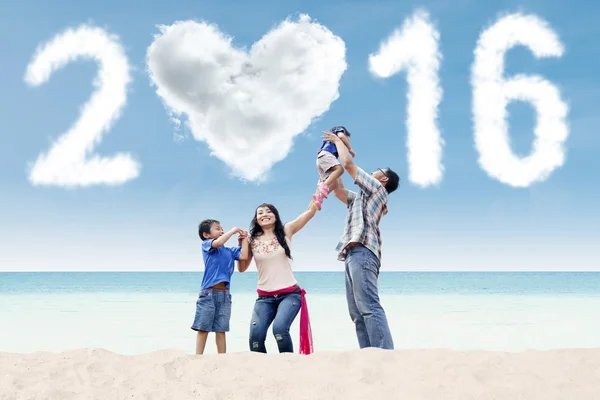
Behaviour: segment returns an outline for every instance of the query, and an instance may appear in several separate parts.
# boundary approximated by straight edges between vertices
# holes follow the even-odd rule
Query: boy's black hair
[[[212,219],[205,219],[199,224],[198,233],[200,237],[203,241],[208,239],[206,239],[203,235],[205,233],[210,234],[210,231],[212,224],[216,223],[220,223],[219,221]]]

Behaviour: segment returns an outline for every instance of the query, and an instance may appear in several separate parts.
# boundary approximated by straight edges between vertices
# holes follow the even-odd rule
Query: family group
[[[292,238],[321,210],[324,200],[332,193],[348,208],[343,236],[336,248],[339,260],[345,262],[345,287],[349,314],[355,326],[359,347],[395,348],[385,312],[380,302],[377,283],[379,275],[381,256],[380,220],[387,212],[388,196],[398,188],[399,180],[398,174],[388,168],[380,168],[369,174],[355,164],[353,159],[356,155],[350,143],[350,133],[341,125],[323,133],[323,143],[317,154],[317,166],[320,182],[307,210],[291,222],[283,223],[276,207],[270,204],[262,204],[257,207],[248,231],[236,227],[225,233],[218,220],[208,219],[200,223],[198,232],[201,239],[205,269],[191,329],[197,332],[196,354],[203,354],[209,332],[214,332],[218,353],[226,353],[226,334],[229,330],[232,299],[230,291],[230,283],[236,261],[239,272],[245,272],[254,258],[258,274],[257,297],[250,320],[249,351],[266,353],[265,342],[270,325],[280,352],[294,352],[290,327],[300,312],[300,354],[309,354],[314,351],[305,291],[295,279],[291,263]],[[351,176],[359,190],[353,191],[345,188],[342,181],[344,170]],[[238,234],[238,247],[226,247],[226,243],[234,234]]]

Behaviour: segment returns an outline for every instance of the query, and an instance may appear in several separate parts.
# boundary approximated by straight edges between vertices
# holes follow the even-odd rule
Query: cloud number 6
[[[532,51],[536,58],[561,57],[564,49],[557,35],[546,22],[535,16],[516,13],[502,17],[497,22],[482,33],[476,46],[471,78],[473,89],[473,108],[475,144],[479,154],[479,164],[489,175],[505,184],[515,187],[527,187],[533,183],[545,180],[553,170],[563,165],[565,158],[563,145],[568,135],[567,118],[568,106],[561,98],[559,90],[555,85],[539,76],[517,75],[509,79],[503,77],[505,52],[516,45],[524,45]],[[510,148],[508,133],[507,114],[506,105],[513,100],[529,101],[536,109],[537,115],[532,153],[524,158],[517,157]]]

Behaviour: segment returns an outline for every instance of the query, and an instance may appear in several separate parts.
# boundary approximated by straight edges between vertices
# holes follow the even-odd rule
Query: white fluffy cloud
[[[24,79],[27,84],[34,87],[40,86],[48,81],[53,73],[71,62],[81,59],[91,59],[99,63],[99,71],[94,83],[95,89],[91,97],[81,109],[80,116],[67,131],[55,140],[47,153],[41,153],[31,168],[29,179],[33,185],[51,185],[67,187],[83,187],[93,185],[118,185],[133,179],[139,175],[141,166],[130,154],[121,152],[111,156],[100,156],[94,153],[94,147],[110,129],[120,116],[126,104],[127,88],[131,81],[129,64],[123,48],[118,38],[101,28],[85,24],[74,29],[70,28],[58,34],[38,48],[27,68]]]
[[[526,75],[520,74],[510,77],[505,77],[504,62],[505,53],[514,46],[521,45],[527,47],[537,59],[563,56],[564,47],[555,31],[543,20],[537,16],[516,13],[501,17],[497,22],[484,30],[479,39],[476,47],[471,79],[473,87],[473,111],[475,134],[475,145],[480,154],[479,161],[482,168],[492,177],[514,187],[525,187],[548,178],[552,171],[564,164],[565,160],[564,144],[569,134],[567,122],[568,112],[568,105],[561,97],[559,88],[551,82],[538,75]],[[507,105],[511,101],[519,101],[528,102],[536,109],[537,119],[534,131],[533,151],[530,155],[521,158],[514,154],[510,146]]]
[[[221,32],[216,25],[193,21],[180,21],[168,26],[159,26],[160,32],[147,50],[147,63],[151,79],[157,87],[157,93],[174,117],[186,116],[194,139],[207,143],[213,154],[228,165],[236,176],[249,180],[259,180],[274,164],[287,156],[295,136],[305,131],[314,119],[326,112],[339,95],[339,82],[346,68],[344,42],[325,27],[303,15],[295,22],[287,19],[265,35],[247,51],[232,46],[232,38]]]
[[[402,71],[406,71],[408,87],[407,100],[408,100],[406,125],[409,172],[409,180],[423,187],[440,183],[443,177],[442,153],[444,144],[437,124],[438,112],[443,93],[439,77],[439,70],[442,58],[439,48],[439,32],[431,21],[427,12],[419,9],[388,37],[385,41],[381,42],[378,52],[369,55],[369,69],[372,74],[381,78],[388,78]]]

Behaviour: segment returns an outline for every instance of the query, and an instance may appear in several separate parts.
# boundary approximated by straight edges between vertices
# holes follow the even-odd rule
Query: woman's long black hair
[[[279,243],[284,250],[287,257],[292,259],[290,249],[285,239],[285,235],[284,226],[280,218],[277,208],[270,204],[264,203],[260,205],[255,209],[254,216],[250,225],[250,236],[252,240],[255,240],[258,235],[264,233],[263,229],[258,223],[256,210],[262,207],[266,207],[275,215],[276,219],[274,229],[274,233]]]

